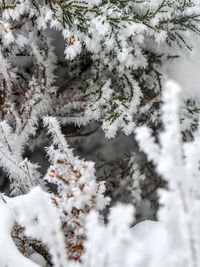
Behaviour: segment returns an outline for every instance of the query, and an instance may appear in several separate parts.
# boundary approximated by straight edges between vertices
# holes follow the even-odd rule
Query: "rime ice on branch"
[[[158,172],[167,181],[168,189],[163,189],[159,191],[160,201],[161,207],[159,211],[159,218],[165,225],[169,235],[171,242],[167,258],[163,266],[186,266],[196,267],[200,265],[199,248],[200,241],[199,226],[200,218],[199,214],[200,208],[199,192],[200,179],[199,181],[200,173],[199,164],[200,160],[199,153],[200,146],[199,129],[194,135],[194,141],[183,143],[180,128],[179,109],[180,103],[179,99],[180,89],[179,85],[172,81],[168,81],[166,84],[163,99],[164,101],[162,118],[164,127],[164,132],[160,134],[159,145],[154,141],[151,136],[150,130],[144,126],[136,130],[137,138],[141,147],[145,152],[150,160],[155,164]]]
[[[80,159],[74,155],[61,132],[61,125],[67,127],[70,123],[79,126],[89,126],[93,123],[98,123],[108,138],[114,138],[119,130],[128,135],[132,134],[137,126],[146,123],[157,131],[160,126],[160,97],[162,93],[163,76],[165,72],[163,65],[192,50],[193,34],[199,33],[200,11],[199,4],[190,0],[142,0],[112,1],[90,0],[86,1],[50,0],[0,0],[0,58],[1,62],[0,75],[0,165],[10,177],[13,199],[5,197],[6,205],[0,198],[0,215],[5,216],[5,221],[0,218],[0,222],[8,222],[4,238],[13,247],[13,254],[17,250],[12,241],[10,232],[14,235],[16,226],[11,230],[15,222],[23,231],[27,244],[39,242],[47,262],[60,267],[70,264],[66,258],[76,261],[77,265],[108,267],[116,266],[135,267],[144,266],[149,267],[156,266],[154,258],[144,244],[136,244],[130,237],[129,225],[131,221],[132,208],[119,206],[112,211],[108,225],[100,224],[95,214],[103,210],[110,200],[104,196],[105,187],[104,182],[96,182],[94,164]],[[173,86],[166,94],[163,119],[165,131],[160,137],[160,145],[155,142],[146,127],[137,131],[141,145],[149,157],[157,167],[158,171],[168,183],[169,191],[162,190],[160,203],[164,205],[159,214],[175,245],[166,258],[172,266],[196,267],[200,265],[199,252],[199,180],[199,137],[195,135],[194,142],[182,144],[178,112],[177,86]],[[36,144],[42,148],[47,141],[46,133],[42,122],[44,117],[44,123],[52,137],[53,143],[47,150],[50,160],[50,165],[44,179],[39,170],[39,165],[33,163],[24,155],[28,147],[34,149]],[[140,198],[139,181],[143,178],[135,164],[132,171],[138,176],[133,182],[133,198]],[[48,193],[47,181],[56,184],[57,190],[53,193]],[[17,251],[16,255],[27,266],[35,266]],[[97,211],[90,217],[86,235],[86,218],[90,211]],[[5,259],[0,250],[0,262],[4,265],[8,265]],[[107,245],[99,233],[109,237]],[[58,49],[60,39],[64,49]],[[102,249],[99,260],[97,248]],[[109,252],[108,265],[106,260],[107,252]],[[23,255],[29,256],[29,249]],[[128,213],[123,218],[123,210]],[[23,267],[21,261],[16,265]]]
[[[56,183],[58,195],[52,195],[52,201],[59,210],[62,222],[62,228],[65,234],[67,250],[69,259],[80,260],[84,250],[83,241],[85,238],[85,219],[91,210],[102,211],[109,202],[109,198],[104,196],[105,187],[104,182],[96,182],[95,174],[94,163],[81,160],[77,157],[73,156],[72,150],[68,146],[61,132],[59,123],[57,122],[55,118],[47,117],[44,120],[45,124],[48,128],[48,132],[52,135],[53,145],[48,148],[47,152],[50,158],[51,164],[45,178],[51,183]]]
[[[1,8],[0,35],[2,45],[0,50],[1,66],[1,89],[0,102],[2,106],[1,117],[10,121],[13,127],[24,143],[27,141],[28,136],[36,131],[35,127],[40,116],[48,114],[60,117],[63,124],[72,123],[80,126],[88,124],[92,121],[100,121],[108,138],[114,138],[119,128],[127,135],[132,133],[136,123],[144,120],[151,122],[156,114],[162,86],[163,63],[180,56],[182,52],[191,51],[193,42],[193,33],[199,33],[199,5],[190,0],[182,1],[161,0],[123,1],[62,1],[44,0],[40,1],[30,0],[15,0],[13,1],[1,1]],[[64,46],[64,51],[54,51],[54,45],[57,49],[57,44],[51,42],[48,35],[52,35],[52,31],[60,33]],[[66,79],[61,86],[59,71],[64,64],[68,66]],[[59,87],[56,94],[55,80]],[[59,54],[60,59],[56,60],[55,53]],[[54,76],[55,69],[58,77]]]

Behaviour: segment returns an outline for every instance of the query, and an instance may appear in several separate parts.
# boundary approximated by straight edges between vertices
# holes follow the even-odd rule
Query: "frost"
[[[2,184],[7,178],[10,188],[5,190],[9,195],[0,194],[0,267],[47,266],[72,267],[200,267],[200,231],[199,152],[200,147],[199,130],[200,99],[187,97],[182,100],[180,96],[181,88],[173,81],[166,82],[166,64],[190,54],[196,43],[195,34],[199,34],[200,6],[196,0],[139,0],[116,1],[86,0],[67,1],[55,0],[8,0],[0,2],[1,13],[0,28],[0,161]],[[90,151],[90,140],[108,145],[108,140],[103,142],[100,138],[112,139],[120,132],[136,140],[148,158],[139,152],[135,142],[135,155],[123,159],[126,166],[117,160],[113,163],[103,159],[101,166],[98,145],[93,152],[86,155],[94,161],[81,159],[76,155],[84,145]],[[132,226],[144,217],[138,215],[139,208],[154,209],[153,217],[157,216],[158,222],[146,221]],[[110,195],[119,195],[123,202],[132,204],[115,204],[119,199],[110,199]],[[129,149],[119,140],[117,154],[124,145],[124,152]],[[49,160],[49,164],[43,157],[43,151]],[[151,163],[144,166],[147,158]]]
[[[28,42],[29,42],[27,38],[21,35],[17,37],[19,38],[16,39],[16,44],[20,47],[22,47],[28,44]]]
[[[69,43],[67,47],[66,47],[64,52],[66,56],[67,59],[72,60],[78,55],[80,54],[82,50],[82,46],[80,41],[76,39],[74,38],[76,37],[71,37],[71,43],[69,40]]]
[[[148,135],[141,134],[147,131],[147,128],[137,130],[137,137],[141,146],[147,154],[149,159],[153,160],[157,167],[158,172],[161,174],[168,183],[169,190],[163,189],[159,191],[160,201],[162,207],[159,212],[159,218],[163,223],[168,233],[170,245],[170,249],[168,259],[165,264],[169,263],[176,266],[199,266],[199,260],[198,254],[199,244],[199,236],[197,228],[197,225],[199,221],[198,210],[200,206],[198,186],[199,169],[197,166],[197,161],[193,159],[197,156],[196,150],[199,145],[199,138],[197,135],[193,142],[182,144],[180,129],[180,124],[178,115],[180,87],[173,81],[166,82],[164,97],[163,114],[164,131],[160,136],[160,148],[156,148],[159,152],[159,157],[155,155],[155,149],[150,148],[157,145],[150,139],[152,138]],[[194,214],[197,214],[194,220]],[[194,175],[196,179],[194,182]]]

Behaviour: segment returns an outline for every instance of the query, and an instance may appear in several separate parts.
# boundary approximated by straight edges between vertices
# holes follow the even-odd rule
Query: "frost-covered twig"
[[[154,160],[159,174],[168,182],[168,190],[163,189],[159,191],[161,208],[159,212],[159,219],[164,222],[171,238],[171,250],[169,258],[166,264],[172,264],[172,266],[176,266],[180,264],[183,266],[190,266],[195,267],[199,266],[199,231],[197,226],[199,222],[199,209],[200,205],[199,196],[199,191],[197,185],[199,185],[199,156],[196,152],[200,146],[198,133],[193,142],[183,144],[181,138],[180,125],[178,113],[179,107],[179,96],[180,88],[175,82],[169,81],[166,85],[164,94],[163,117],[164,131],[160,136],[160,146],[158,150],[158,156],[154,157],[154,150],[150,149],[148,141],[150,137],[146,137],[143,133],[148,130],[144,127],[137,129],[137,138],[141,147],[147,154],[150,160]],[[154,143],[154,147],[159,145]],[[194,219],[194,214],[196,215]]]

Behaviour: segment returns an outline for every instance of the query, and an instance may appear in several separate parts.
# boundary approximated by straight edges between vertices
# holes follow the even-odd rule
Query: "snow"
[[[168,241],[167,232],[165,227],[163,223],[155,221],[147,220],[137,224],[133,227],[131,228],[131,232],[134,239],[139,239],[137,240],[144,243],[150,248],[155,249],[155,247],[158,247],[160,252],[160,250],[164,250],[163,251],[167,248]]]
[[[39,254],[38,253],[34,253],[29,256],[29,258],[34,262],[37,264],[38,264],[42,267],[45,267],[46,266],[46,262],[44,258]]]
[[[12,212],[6,204],[0,198],[0,249],[1,247],[0,256],[0,266],[2,267],[6,266],[7,267],[39,267],[39,265],[33,262],[21,254],[14,243],[14,242],[11,237],[11,231],[15,221],[14,216]]]
[[[150,256],[151,261],[150,266],[154,267],[158,267],[163,265],[163,259],[165,255],[167,255],[169,244],[168,234],[166,229],[163,223],[155,221],[153,221],[147,220],[137,224],[133,227],[131,229],[132,236],[134,240],[135,241],[139,244],[141,243],[142,246],[145,246],[145,253]]]
[[[46,117],[43,121],[54,141],[47,151],[51,162],[46,175],[42,178],[37,166],[25,158],[25,147],[29,146],[29,137],[34,138],[37,134],[38,125],[43,116],[50,115],[62,118],[62,126],[66,126],[67,122],[80,126],[89,125],[91,121],[99,122],[107,138],[114,138],[119,129],[129,136],[143,121],[139,118],[144,114],[148,121],[151,103],[157,97],[160,74],[159,67],[171,56],[178,54],[181,46],[185,43],[184,38],[193,41],[193,35],[189,35],[189,31],[198,31],[198,19],[192,19],[192,27],[188,18],[198,18],[199,6],[190,6],[190,1],[185,1],[179,10],[179,1],[148,0],[144,1],[126,1],[121,5],[114,1],[90,0],[65,4],[60,8],[65,1],[51,1],[51,6],[40,1],[17,0],[11,8],[3,0],[0,32],[2,43],[0,51],[2,83],[3,92],[1,96],[2,116],[6,121],[0,123],[0,165],[9,175],[13,188],[12,193],[20,196],[12,198],[0,198],[0,267],[27,267],[46,266],[45,260],[37,253],[30,254],[29,259],[19,251],[12,238],[11,232],[15,222],[24,228],[25,235],[34,240],[40,240],[44,245],[52,257],[52,264],[59,267],[68,266],[66,248],[73,233],[74,242],[81,240],[81,246],[86,233],[85,219],[91,210],[95,212],[88,227],[88,233],[85,245],[86,250],[85,257],[87,264],[82,266],[101,267],[131,267],[200,266],[199,247],[200,204],[198,188],[199,184],[200,141],[198,137],[192,142],[183,144],[180,130],[179,103],[180,88],[175,82],[169,82],[165,85],[163,112],[163,133],[154,139],[150,130],[144,126],[135,131],[140,146],[155,165],[158,172],[168,184],[168,192],[165,187],[160,192],[158,217],[161,222],[147,221],[142,222],[129,229],[133,219],[134,208],[129,205],[112,208],[107,225],[98,221],[99,211],[104,209],[109,202],[109,197],[104,197],[105,183],[96,181],[94,164],[75,157],[72,150],[65,141],[59,122],[51,117]],[[191,90],[185,79],[184,71],[181,67],[180,81],[190,91],[199,96],[199,62],[194,66],[186,62]],[[66,62],[57,62],[53,49],[60,47],[59,40],[55,40],[54,46],[43,30],[49,28],[63,35],[62,61],[67,58]],[[69,65],[69,71],[66,75],[67,89],[58,90],[54,100],[55,84],[59,84],[60,75],[56,79],[54,71],[62,63]],[[92,63],[86,75],[76,66],[89,51]],[[43,185],[47,180],[57,185],[57,194],[45,192],[35,185]],[[133,186],[139,187],[138,179],[140,174],[135,171]],[[145,95],[146,88],[155,90],[151,97]],[[186,24],[177,23],[177,19],[185,16]],[[170,38],[170,34],[179,37],[179,42],[174,38]],[[18,93],[18,85],[22,87],[22,93]],[[68,89],[69,80],[73,87]],[[87,94],[83,87],[87,84]],[[160,119],[154,115],[153,120]]]

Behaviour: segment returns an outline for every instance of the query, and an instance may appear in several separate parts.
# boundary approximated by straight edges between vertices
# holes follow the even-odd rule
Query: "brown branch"
[[[0,22],[0,24],[2,27],[5,33],[9,33],[8,32],[3,24],[3,23]]]

